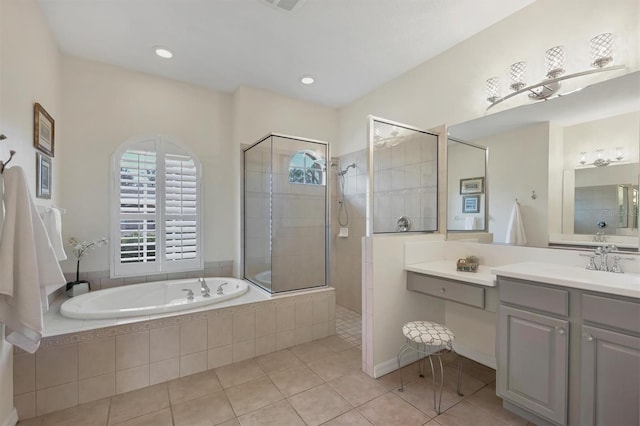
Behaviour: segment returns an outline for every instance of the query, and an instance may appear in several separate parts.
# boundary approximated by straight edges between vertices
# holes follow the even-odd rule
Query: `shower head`
[[[340,171],[337,173],[339,176],[343,176],[347,173],[350,168],[356,168],[356,163],[350,163],[345,169]]]

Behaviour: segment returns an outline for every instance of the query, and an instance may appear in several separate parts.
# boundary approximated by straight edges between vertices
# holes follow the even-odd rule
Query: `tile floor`
[[[416,364],[405,367],[402,372],[405,383],[405,392],[398,392],[399,375],[397,371],[375,380],[361,373],[361,349],[340,337],[332,336],[238,363],[123,394],[20,422],[19,426],[88,425],[154,426],[237,425],[403,425],[447,426],[462,425],[527,425],[526,421],[502,409],[500,399],[495,396],[495,371],[463,358],[463,398],[455,393],[455,364],[446,368],[442,412],[439,416],[432,410],[431,377],[420,378]]]
[[[340,337],[353,344],[356,346],[361,347],[362,335],[361,314],[358,313],[336,304],[336,334]]]

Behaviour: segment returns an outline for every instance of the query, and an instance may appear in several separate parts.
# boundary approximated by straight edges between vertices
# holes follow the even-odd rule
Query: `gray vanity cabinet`
[[[640,409],[639,405],[640,397],[640,338],[591,326],[582,326],[581,361],[581,380],[580,409],[581,425],[640,425]]]
[[[566,404],[568,380],[568,321],[510,306],[501,305],[499,309],[497,361],[498,363],[496,389],[499,396],[556,423],[562,424],[566,423]]]

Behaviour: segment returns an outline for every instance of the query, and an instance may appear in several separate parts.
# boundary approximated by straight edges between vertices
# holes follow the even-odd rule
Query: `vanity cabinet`
[[[567,292],[543,287],[536,287],[509,280],[499,281],[500,306],[498,311],[497,370],[496,392],[502,398],[558,424],[566,423],[567,414],[569,335],[569,321],[562,316],[568,315]]]
[[[497,371],[496,392],[505,401],[505,407],[526,416],[536,424],[623,425],[640,425],[640,315],[640,299],[616,296],[498,276],[498,288],[499,300],[497,336]]]

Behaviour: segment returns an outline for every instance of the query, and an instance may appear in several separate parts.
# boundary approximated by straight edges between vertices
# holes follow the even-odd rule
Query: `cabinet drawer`
[[[569,291],[558,289],[541,286],[534,283],[529,283],[522,281],[518,281],[508,278],[498,276],[498,284],[500,301],[514,304],[567,317],[569,313],[568,303],[569,297]]]
[[[412,272],[407,272],[407,289],[432,296],[461,303],[480,308],[484,308],[485,304],[484,291],[485,289],[471,285],[428,275],[425,275]]]
[[[640,333],[640,303],[631,301],[615,299],[588,294],[582,294],[582,314],[583,320],[610,326],[636,333]]]

